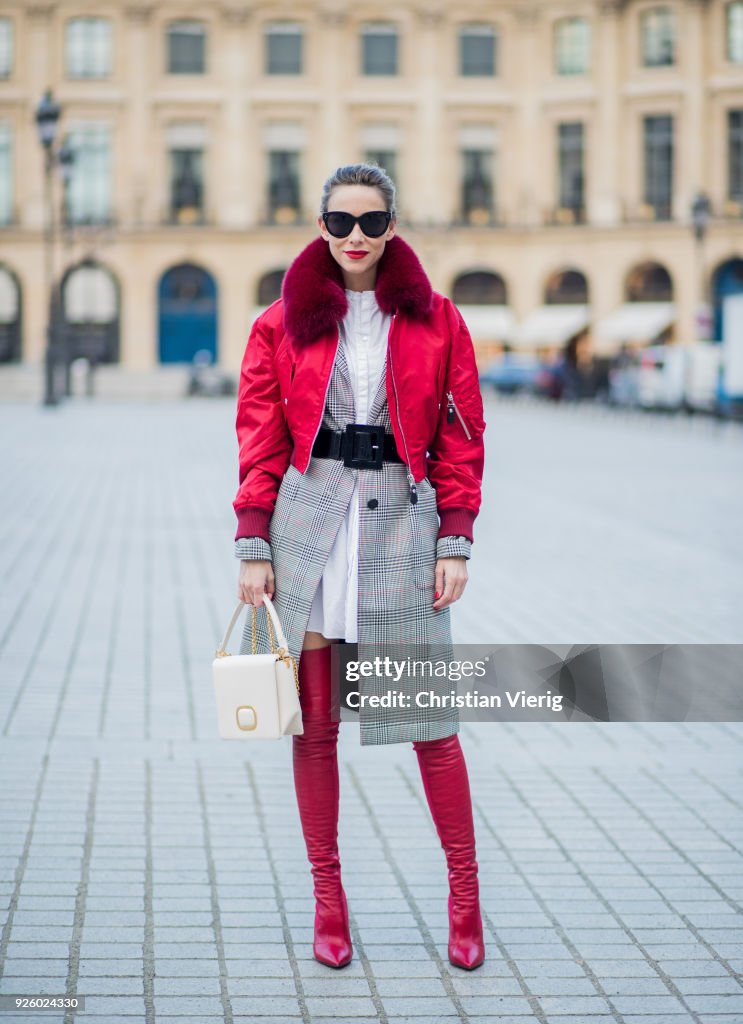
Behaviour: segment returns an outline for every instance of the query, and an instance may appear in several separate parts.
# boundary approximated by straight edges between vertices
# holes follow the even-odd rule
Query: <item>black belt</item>
[[[343,459],[344,465],[355,468],[372,469],[381,469],[384,461],[404,463],[398,452],[393,435],[386,432],[384,427],[380,425],[356,424],[348,423],[344,431],[334,431],[325,427],[321,427],[314,443],[311,454],[316,457],[338,459]]]

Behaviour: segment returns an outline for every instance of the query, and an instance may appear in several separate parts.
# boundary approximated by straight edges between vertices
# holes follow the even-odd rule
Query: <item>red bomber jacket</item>
[[[484,453],[483,436],[485,421],[472,340],[460,313],[450,300],[434,291],[413,249],[398,235],[388,241],[378,265],[375,294],[380,309],[391,316],[386,365],[386,383],[389,414],[397,449],[407,466],[410,487],[427,476],[435,490],[440,523],[438,537],[458,535],[473,541],[473,523],[480,509]],[[239,446],[239,488],[233,504],[238,520],[236,537],[261,537],[269,542],[269,526],[280,484],[290,463],[304,474],[323,416],[325,401],[339,341],[339,325],[348,310],[342,273],[323,238],[317,238],[296,257],[285,274],[281,297],[254,322],[242,361],[236,423]]]

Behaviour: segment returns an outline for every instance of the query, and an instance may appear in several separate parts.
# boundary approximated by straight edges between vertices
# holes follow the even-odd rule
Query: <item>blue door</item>
[[[191,362],[195,353],[206,349],[211,355],[213,364],[217,362],[217,290],[214,278],[204,269],[192,264],[182,264],[167,271],[161,278],[158,297],[159,305],[159,357],[161,363],[176,363]]]
[[[714,275],[713,288],[714,334],[714,340],[722,341],[722,305],[724,297],[743,293],[743,259],[731,259],[719,267]]]

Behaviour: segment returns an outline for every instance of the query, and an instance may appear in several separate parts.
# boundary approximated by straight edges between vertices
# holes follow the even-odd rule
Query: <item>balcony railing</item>
[[[713,214],[728,220],[733,219],[739,219],[743,218],[743,195],[739,198],[729,198],[723,201],[719,209],[713,210]]]
[[[656,203],[641,202],[632,206],[626,205],[623,212],[623,219],[625,223],[652,222],[668,222],[673,220],[673,210],[670,202]]]
[[[504,222],[502,212],[495,207],[477,206],[473,206],[467,208],[461,209],[454,219],[454,225],[461,227],[471,227],[475,228],[484,227],[504,227]]]
[[[544,216],[544,223],[548,225],[566,226],[582,224],[586,223],[586,210],[584,206],[580,205],[574,206],[558,206],[552,207],[546,210]]]

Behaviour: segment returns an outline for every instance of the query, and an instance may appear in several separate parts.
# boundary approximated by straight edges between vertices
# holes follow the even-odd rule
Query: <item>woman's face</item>
[[[387,240],[394,237],[396,220],[391,220],[388,229],[381,237],[376,238],[365,236],[358,221],[348,236],[339,239],[329,234],[321,216],[317,218],[322,237],[329,243],[330,252],[342,270],[346,287],[356,290],[373,289],[376,278],[377,265],[384,251]],[[357,217],[367,212],[385,210],[386,206],[380,191],[371,185],[338,185],[332,192],[328,200],[328,211],[343,211]]]

